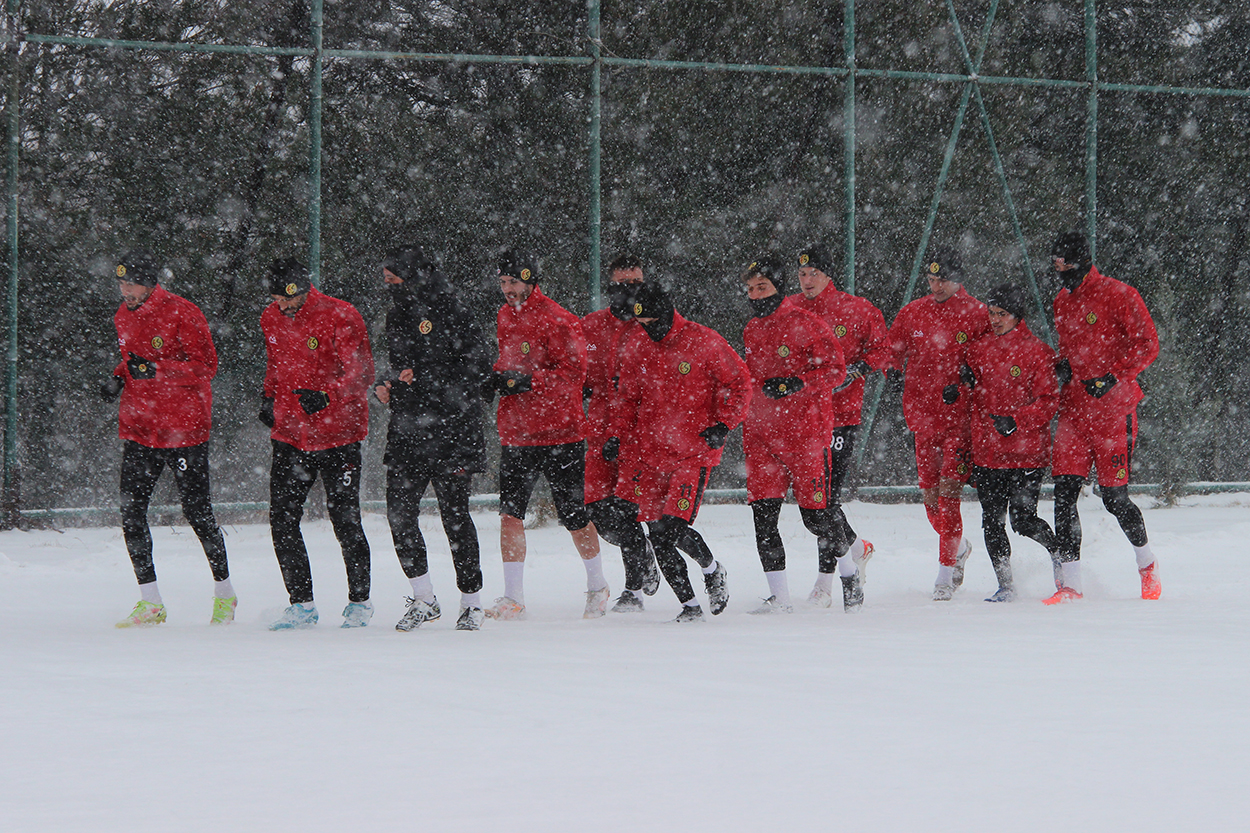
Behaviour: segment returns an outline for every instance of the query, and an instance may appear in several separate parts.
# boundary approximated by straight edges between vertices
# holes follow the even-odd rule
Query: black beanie
[[[536,285],[538,281],[537,271],[533,260],[522,252],[515,250],[508,250],[500,255],[497,266],[497,276],[501,277],[505,276],[517,279],[529,284]]]
[[[818,243],[813,243],[801,250],[798,256],[798,264],[800,268],[805,267],[813,268],[827,275],[832,275],[834,267],[831,253],[827,247]]]
[[[757,275],[764,277],[772,283],[779,295],[785,295],[785,283],[784,268],[779,258],[773,255],[766,255],[755,260],[748,267],[743,280],[747,280]]]
[[[947,248],[936,248],[925,267],[928,275],[937,277],[943,280],[957,280],[962,274],[961,260],[957,251]]]
[[[141,249],[133,249],[125,254],[118,262],[115,269],[115,273],[117,280],[140,285],[151,288],[158,284],[162,266],[151,253]]]
[[[308,268],[295,258],[290,257],[274,260],[271,264],[269,270],[269,278],[270,294],[288,297],[292,297],[309,291],[311,287],[311,277]]]
[[[1019,285],[1007,283],[998,285],[991,289],[985,298],[986,306],[1001,308],[1021,321],[1027,317],[1028,303],[1029,299],[1027,294]]]
[[[386,253],[383,262],[382,267],[404,281],[418,281],[434,269],[435,265],[431,259],[427,257],[421,248],[414,246],[406,246],[393,249]]]

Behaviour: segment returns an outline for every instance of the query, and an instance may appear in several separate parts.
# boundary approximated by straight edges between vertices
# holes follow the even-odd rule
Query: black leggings
[[[757,549],[764,572],[773,572],[785,569],[785,551],[779,532],[778,522],[782,504],[782,498],[756,500],[752,505]],[[845,538],[835,513],[830,507],[823,510],[800,508],[801,517],[806,528],[817,537],[819,568],[820,573],[832,574],[836,569],[837,558],[845,554],[850,544]]]
[[[1044,469],[993,469],[976,467],[975,475],[977,493],[982,509],[982,525],[987,552],[996,572],[1010,559],[1011,549],[1004,522],[1010,512],[1011,528],[1018,534],[1035,540],[1054,556],[1058,548],[1058,541],[1050,526],[1037,515],[1037,506]]]
[[[361,465],[360,442],[320,451],[306,452],[280,441],[272,440],[273,452],[271,471],[269,516],[274,547],[291,604],[313,602],[312,580],[307,552],[300,528],[305,500],[319,473],[326,491],[326,507],[337,539],[340,545],[347,573],[349,602],[364,602],[370,598],[370,549],[362,527],[359,500]]]
[[[428,573],[427,549],[419,525],[420,503],[427,486],[432,483],[438,503],[441,522],[449,543],[458,589],[465,594],[478,593],[482,587],[479,539],[469,509],[472,474],[468,472],[435,473],[420,465],[387,457],[387,514],[395,548],[401,567],[408,578],[412,579]]]
[[[215,581],[224,581],[229,575],[226,551],[222,534],[215,520],[210,500],[208,442],[192,447],[164,449],[151,448],[129,440],[124,443],[120,482],[122,525],[124,537],[138,583],[143,584],[157,581],[152,556],[152,542],[147,516],[150,500],[162,469],[167,465],[173,473],[184,515],[200,541],[210,566]]]
[[[625,575],[625,589],[640,591],[647,575],[650,557],[646,548],[646,537],[641,523],[637,520],[638,506],[621,498],[613,496],[587,505],[591,517],[599,534],[609,543],[621,549]]]
[[[1061,561],[1069,562],[1079,560],[1082,536],[1077,504],[1080,491],[1085,479],[1074,475],[1055,476],[1055,528]],[[1115,517],[1131,544],[1136,547],[1144,546],[1149,542],[1141,510],[1129,499],[1127,486],[1100,488],[1103,506]]]

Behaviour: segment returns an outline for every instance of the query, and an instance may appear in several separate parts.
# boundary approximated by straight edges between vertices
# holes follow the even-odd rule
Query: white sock
[[[523,578],[524,561],[503,562],[504,576],[504,595],[519,604],[524,604]]]
[[[587,591],[597,591],[607,587],[607,582],[602,569],[602,555],[596,555],[593,559],[582,559],[586,571],[587,585]]]
[[[717,562],[714,558],[712,562],[707,568],[701,568],[703,574],[708,575],[715,572],[717,566]]]
[[[480,592],[477,593],[461,593],[461,609],[472,607],[481,609],[482,605]]]
[[[1063,585],[1079,593],[1083,592],[1081,586],[1080,565],[1079,561],[1062,562],[1062,571]]]
[[[767,580],[771,596],[773,596],[779,605],[788,606],[791,604],[791,598],[789,593],[787,576],[784,569],[776,571],[765,572],[765,576]]]
[[[1135,553],[1138,570],[1143,569],[1155,562],[1155,557],[1148,543],[1140,547],[1133,547]]]
[[[694,608],[699,607],[699,601],[695,598],[683,603],[684,607],[690,607]]]
[[[410,583],[413,591],[413,598],[429,602],[434,600],[435,596],[432,587],[432,583],[428,572],[419,576],[410,579]]]
[[[838,571],[840,577],[850,577],[855,575],[858,567],[849,551],[848,553],[838,558],[836,562],[837,563]]]
[[[815,583],[815,587],[822,588],[827,591],[831,591],[833,584],[833,573],[818,573],[817,579]]]
[[[865,550],[865,541],[861,538],[857,537],[854,542],[850,545],[846,554],[855,559],[859,559],[863,557]]]
[[[229,578],[215,582],[214,591],[214,596],[217,598],[228,599],[236,595]]]
[[[153,604],[163,604],[161,596],[158,588],[157,581],[151,582],[139,585],[142,600],[146,601]]]
[[[940,564],[937,579],[935,585],[944,585],[953,586],[953,566],[944,565]]]

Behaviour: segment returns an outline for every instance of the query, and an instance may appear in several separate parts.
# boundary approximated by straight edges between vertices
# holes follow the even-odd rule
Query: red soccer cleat
[[[1138,569],[1141,580],[1141,598],[1145,600],[1158,600],[1161,595],[1161,584],[1157,576],[1156,571],[1157,562],[1153,562],[1145,568]]]
[[[1057,592],[1050,597],[1043,600],[1043,604],[1050,605],[1056,605],[1082,599],[1083,595],[1075,590],[1065,586],[1058,589]]]

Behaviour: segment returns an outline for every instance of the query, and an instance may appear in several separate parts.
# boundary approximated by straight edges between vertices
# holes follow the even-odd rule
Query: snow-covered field
[[[807,608],[779,618],[745,615],[767,590],[754,550],[749,509],[739,506],[705,506],[698,525],[729,569],[731,607],[701,626],[669,625],[678,603],[665,587],[641,616],[580,620],[584,577],[567,534],[557,527],[530,530],[526,622],[488,623],[479,634],[452,630],[458,596],[438,518],[422,518],[444,617],[410,634],[393,631],[407,589],[382,515],[365,520],[374,554],[374,625],[354,632],[337,628],[345,598],[343,567],[327,521],[305,524],[322,624],[308,632],[270,633],[265,626],[286,603],[266,526],[226,527],[233,579],[241,600],[236,624],[210,629],[210,576],[196,539],[186,527],[154,529],[157,567],[170,620],[154,630],[116,630],[138,596],[119,528],[0,533],[0,706],[0,831],[826,831],[1227,831],[1247,829],[1250,812],[1250,495],[1188,498],[1178,507],[1146,510],[1147,525],[1162,568],[1163,600],[1141,602],[1131,549],[1096,499],[1083,498],[1085,601],[1051,609],[1037,601],[1053,590],[1049,561],[1038,545],[1012,536],[1020,601],[1009,606],[983,603],[995,585],[980,537],[978,507],[964,503],[965,524],[976,547],[964,588],[952,603],[932,603],[936,542],[918,505],[849,504],[851,521],[876,546],[861,616]],[[795,599],[804,599],[815,574],[814,543],[789,505],[783,515]],[[478,513],[489,601],[502,589],[495,516]],[[614,595],[620,588],[620,554],[605,546]]]

